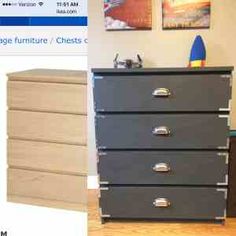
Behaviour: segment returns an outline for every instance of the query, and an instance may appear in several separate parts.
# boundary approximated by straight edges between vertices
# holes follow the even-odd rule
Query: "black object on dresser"
[[[228,179],[229,120],[232,67],[207,67],[196,69],[191,68],[133,69],[93,69],[94,102],[96,115],[95,119],[96,133],[96,143],[98,151],[98,170],[100,182],[100,198],[101,218],[103,222],[107,219],[149,219],[172,220],[210,220],[223,221],[226,216],[226,206]]]

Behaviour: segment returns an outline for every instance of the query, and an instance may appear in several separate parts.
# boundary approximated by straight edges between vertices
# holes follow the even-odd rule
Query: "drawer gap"
[[[9,107],[8,110],[11,111],[16,111],[31,112],[36,112],[45,113],[56,114],[71,115],[76,115],[85,116],[88,114],[84,113],[75,113],[60,111],[62,112],[58,111],[53,111],[38,109],[33,109],[19,108]]]
[[[223,111],[219,110],[213,111],[199,111],[201,110],[193,111],[160,111],[162,112],[154,111],[124,111],[120,112],[116,111],[102,111],[99,109],[95,109],[96,113],[96,114],[111,115],[122,115],[127,114],[131,115],[144,114],[160,114],[158,115],[165,114],[200,114],[220,114],[229,114],[229,111]]]
[[[146,152],[151,151],[149,152],[154,151],[174,151],[172,152],[177,151],[190,151],[188,152],[195,151],[193,152],[198,151],[210,151],[208,152],[212,151],[215,151],[220,152],[218,151],[225,152],[226,152],[230,149],[149,149],[151,148],[147,149],[142,149],[144,148],[136,149],[114,149],[104,148],[106,147],[102,148],[98,147],[99,150],[114,151],[121,151],[119,152],[126,151],[148,151]]]
[[[206,188],[204,187],[211,188],[216,188],[217,186],[217,189],[225,189],[229,186],[227,185],[220,185],[222,186],[216,185],[182,185],[174,184],[176,185],[164,184],[163,185],[157,184],[126,184],[109,184],[107,185],[101,184],[100,187],[119,187],[148,187],[175,187],[198,188]]]

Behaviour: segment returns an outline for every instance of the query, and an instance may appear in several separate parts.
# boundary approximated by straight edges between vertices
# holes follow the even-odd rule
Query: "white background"
[[[67,9],[71,10],[72,9],[76,9],[78,10],[77,14],[71,14],[73,15],[67,14],[63,14],[63,16],[87,16],[87,4],[86,0],[60,0],[62,1],[56,0],[26,0],[22,1],[18,0],[13,0],[9,1],[5,0],[0,0],[0,4],[4,2],[10,3],[9,2],[14,3],[12,4],[17,3],[17,5],[15,6],[7,6],[5,7],[0,5],[0,15],[3,16],[59,16],[61,15],[56,13],[56,9]],[[72,7],[74,6],[66,7],[57,7],[57,2],[60,2],[79,3],[79,7]],[[18,3],[20,2],[26,3],[28,2],[32,3],[36,3],[36,6],[30,7],[20,7]],[[41,6],[38,5],[38,2],[42,2],[45,3]]]
[[[6,103],[6,82],[7,80],[6,73],[28,69],[39,68],[64,69],[87,70],[87,57],[79,56],[4,56],[0,56],[0,134],[0,210],[0,231],[8,231],[8,236],[87,236],[87,214],[74,211],[59,210],[55,209],[18,204],[8,203],[6,201],[6,170],[7,166],[6,153],[6,112],[7,108]]]
[[[0,39],[6,38],[10,38],[14,39],[17,35],[18,38],[47,38],[51,43],[45,45],[29,44],[20,44],[6,45],[0,44],[0,54],[3,55],[63,55],[82,55],[87,56],[87,44],[84,42],[84,39],[87,39],[87,27],[79,27],[81,26],[76,27],[72,26],[64,27],[44,27],[38,26],[30,27],[26,26],[16,27],[9,27],[5,26],[0,28]],[[60,44],[56,43],[56,38],[63,37],[64,39],[68,39],[81,38],[83,41],[81,44],[67,43]]]

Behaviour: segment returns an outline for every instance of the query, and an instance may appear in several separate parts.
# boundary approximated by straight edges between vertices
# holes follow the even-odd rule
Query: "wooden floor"
[[[88,228],[89,236],[122,236],[120,235],[132,236],[136,235],[141,236],[236,236],[236,219],[227,219],[224,225],[220,224],[208,223],[170,223],[148,222],[109,222],[102,225],[100,222],[98,209],[97,190],[89,190],[89,194],[88,209],[89,217]]]

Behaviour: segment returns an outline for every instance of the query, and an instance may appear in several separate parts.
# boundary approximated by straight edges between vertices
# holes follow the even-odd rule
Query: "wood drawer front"
[[[79,115],[61,114],[47,113],[33,112],[19,111],[9,110],[8,113],[8,133],[9,137],[14,138],[45,141],[66,143],[82,145],[86,145],[86,127],[87,125],[86,120],[86,116]]]
[[[40,111],[47,111],[67,113],[83,114],[87,114],[87,101],[86,103],[87,95],[87,90],[86,85],[72,84],[48,83],[26,82],[8,81],[8,107],[15,109],[20,109]]]
[[[101,183],[118,184],[128,184],[137,185],[142,184],[175,185],[227,185],[228,169],[228,153],[225,152],[221,153],[214,151],[201,151],[197,152],[181,151],[183,152],[169,151],[164,152],[158,151],[108,151],[99,155],[98,171],[100,175],[100,179]]]
[[[86,191],[86,177],[82,176],[64,175],[57,174],[44,172],[16,169],[8,168],[8,195],[16,195],[20,196],[40,198],[45,199],[62,201],[86,204],[86,200],[87,196]]]
[[[111,218],[141,218],[146,219],[150,218],[157,219],[190,219],[209,220],[220,219],[224,219],[226,206],[226,189],[207,188],[201,187],[196,188],[192,187],[109,187],[110,189],[101,191],[100,205],[102,208],[102,215],[111,215]],[[167,198],[170,204],[168,207],[154,207],[154,201],[159,198]]]
[[[61,144],[49,143],[28,141],[16,140],[8,140],[8,165],[11,167],[16,167],[33,169],[47,171],[57,172],[67,174],[65,173],[73,174],[86,175],[87,171],[87,149],[85,146],[81,146]]]
[[[135,115],[137,114],[129,115],[124,114],[122,115],[100,115],[96,116],[96,130],[97,144],[99,149],[216,149],[221,148],[228,149],[228,142],[229,130],[227,117],[220,117],[214,114],[161,114]],[[170,130],[170,134],[166,136],[162,135],[154,135],[153,132],[156,128],[165,126]]]
[[[94,89],[95,109],[98,112],[138,112],[169,111],[173,112],[182,111],[219,111],[220,108],[229,108],[229,100],[231,96],[230,81],[230,72],[228,78],[219,74],[202,74],[196,75],[192,74],[186,75],[157,75],[113,76],[94,77]],[[153,96],[153,92],[159,88],[164,88],[169,90],[171,94],[166,97],[157,97]]]

